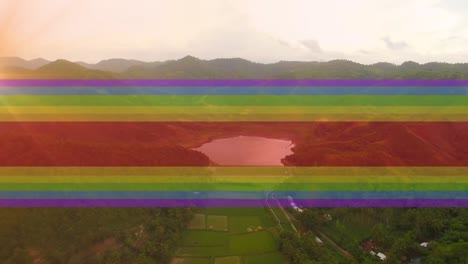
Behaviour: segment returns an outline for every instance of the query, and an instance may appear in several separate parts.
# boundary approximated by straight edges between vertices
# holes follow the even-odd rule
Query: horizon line
[[[373,63],[364,63],[352,60],[351,59],[339,58],[327,60],[280,60],[272,62],[260,62],[240,57],[230,57],[206,58],[202,58],[191,55],[186,55],[179,58],[166,59],[158,60],[143,60],[131,58],[113,57],[110,58],[97,60],[96,62],[91,62],[84,60],[73,60],[65,58],[52,59],[48,59],[43,57],[38,57],[27,59],[23,57],[19,56],[0,56],[0,59],[18,59],[23,60],[27,62],[38,60],[44,60],[50,63],[60,61],[65,61],[75,63],[84,63],[94,65],[105,61],[114,60],[118,60],[135,61],[145,63],[153,63],[158,62],[162,63],[172,61],[177,61],[185,59],[190,58],[196,59],[202,61],[225,60],[236,60],[234,59],[243,60],[257,64],[269,65],[274,64],[285,62],[313,63],[327,63],[337,61],[345,61],[367,66],[370,66],[378,64],[390,64],[396,66],[401,66],[406,63],[414,63],[420,65],[424,65],[434,63],[457,65],[458,64],[468,64],[468,61],[464,62],[450,62],[438,61],[420,62],[410,59],[405,61],[401,63],[397,63],[386,61],[381,61]]]

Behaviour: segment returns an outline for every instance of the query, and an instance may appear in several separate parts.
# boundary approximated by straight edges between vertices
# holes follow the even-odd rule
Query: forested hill
[[[171,60],[163,62],[144,62],[120,59],[114,59],[102,61],[96,64],[89,64],[81,62],[76,63],[63,60],[59,60],[45,64],[39,67],[37,60],[27,61],[22,60],[20,64],[17,60],[0,58],[0,78],[25,78],[94,79],[468,79],[468,63],[454,64],[431,62],[433,63],[420,64],[409,61],[399,65],[383,62],[370,65],[366,65],[344,60],[335,60],[327,62],[303,62],[285,61],[269,64],[261,64],[238,58],[226,59],[202,60],[191,56],[187,56],[178,60]]]

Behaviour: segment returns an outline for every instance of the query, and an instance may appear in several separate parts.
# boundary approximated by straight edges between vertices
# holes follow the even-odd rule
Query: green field
[[[362,214],[358,211],[348,214],[344,217],[336,216],[333,220],[321,227],[321,231],[327,235],[335,242],[339,244],[344,248],[349,251],[354,251],[359,250],[360,243],[371,235],[372,226],[374,226],[376,222],[376,219]]]
[[[207,215],[206,220],[206,228],[210,230],[223,231],[228,231],[228,217],[224,215]]]
[[[263,208],[253,207],[240,208],[236,207],[229,208],[217,207],[208,207],[210,208],[205,208],[203,209],[205,214],[216,215],[237,216],[262,216],[266,214],[268,215],[267,209],[262,207]]]
[[[286,216],[281,208],[277,207],[271,207],[272,211],[273,211],[280,221],[281,222],[289,222]]]
[[[224,246],[225,242],[228,238],[227,233],[223,232],[206,231],[200,230],[189,230],[185,235],[183,239],[183,246],[197,247],[198,246]]]
[[[229,232],[232,234],[236,234],[243,233],[247,232],[247,229],[250,228],[253,230],[260,226],[260,227],[265,228],[263,225],[264,224],[258,216],[233,216],[229,218]]]
[[[338,236],[343,237],[343,231],[346,231],[347,236],[354,241],[359,242],[369,237],[371,232],[371,228],[375,222],[370,219],[366,221],[359,220],[356,216],[350,216],[348,217],[334,220],[327,224],[323,229],[329,234],[333,236]]]
[[[211,258],[173,258],[171,262],[171,264],[211,264],[212,262]]]
[[[231,235],[229,238],[229,253],[233,255],[239,255],[270,252],[277,250],[277,243],[272,235],[267,231],[259,231],[250,233],[237,235]]]
[[[176,251],[175,255],[178,257],[205,257],[220,256],[224,256],[229,255],[226,246],[197,246],[189,247],[183,246]]]
[[[241,258],[238,256],[230,256],[226,257],[222,257],[216,258],[214,263],[217,264],[241,264]]]
[[[198,229],[202,230],[206,228],[206,216],[203,214],[195,214],[191,222],[190,223],[188,228],[191,229]]]
[[[191,222],[189,227],[184,236],[183,241],[176,253],[173,261],[180,261],[175,263],[210,263],[219,264],[270,263],[274,264],[284,263],[284,258],[278,251],[278,227],[269,210],[265,208],[206,208],[204,209],[199,209],[195,217]],[[206,229],[202,229],[203,225]]]
[[[260,263],[277,264],[282,264],[286,263],[286,261],[281,253],[277,252],[274,253],[273,253],[258,255],[245,256],[244,255],[242,264],[256,264]]]

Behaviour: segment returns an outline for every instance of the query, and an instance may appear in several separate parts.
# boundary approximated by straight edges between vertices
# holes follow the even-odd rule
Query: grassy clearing
[[[355,214],[350,214],[349,216],[342,218],[336,219],[328,223],[325,227],[326,231],[331,231],[331,233],[339,235],[343,235],[342,232],[345,232],[353,241],[360,242],[370,236],[371,228],[375,223],[375,222],[368,218],[366,220],[368,221],[363,221],[361,217]]]
[[[241,258],[238,256],[227,256],[229,257],[224,257],[216,258],[215,260],[215,264],[241,264]]]
[[[221,232],[206,231],[196,230],[191,230],[186,233],[183,239],[183,246],[197,247],[197,246],[201,247],[206,246],[224,246],[228,238],[227,233]]]
[[[286,222],[284,223],[282,223],[283,230],[288,232],[292,232],[294,233],[295,231],[291,225],[290,223]]]
[[[229,254],[235,255],[252,254],[259,254],[267,252],[276,251],[277,249],[277,243],[273,237],[269,232],[265,231],[253,231],[255,232],[245,234],[235,235],[231,235],[229,238]]]
[[[216,207],[212,207],[208,208],[205,208],[204,211],[206,214],[215,215],[237,216],[260,216],[265,214],[268,213],[265,208],[261,207],[234,207],[230,208]]]
[[[206,229],[206,216],[203,214],[195,214],[193,218],[189,224],[188,229],[195,230],[202,230]]]
[[[175,256],[180,261],[187,261],[179,263],[192,263],[188,261],[199,261],[199,263],[207,263],[206,261],[211,260],[211,263],[229,264],[252,263],[284,263],[284,258],[277,250],[278,232],[276,222],[267,208],[198,208],[196,217],[192,221],[191,225],[192,229],[187,232],[181,245]],[[203,221],[206,229],[202,231]],[[255,231],[260,226],[262,231]],[[246,231],[251,227],[251,232]],[[221,230],[229,232],[220,232]]]
[[[267,254],[255,255],[243,256],[242,258],[243,262],[241,263],[246,264],[256,264],[260,263],[277,264],[283,264],[287,263],[284,257],[281,253],[277,252],[273,253],[269,253]]]
[[[179,248],[176,253],[175,255],[179,257],[206,257],[219,256],[223,256],[228,255],[227,248],[226,246],[209,246],[205,247],[201,246],[191,246],[193,247],[188,246],[184,246],[180,248]]]
[[[276,226],[276,222],[268,208],[260,207],[254,207],[250,208],[206,208],[206,214],[219,215],[224,215],[228,216],[230,223],[232,217],[258,217],[264,227],[271,227]]]
[[[369,237],[371,233],[372,228],[377,221],[373,218],[365,215],[356,210],[356,212],[347,214],[346,217],[340,217],[338,216],[328,223],[321,228],[322,232],[323,232],[327,235],[335,242],[345,249],[352,252],[354,251],[358,251],[361,242]]]
[[[212,263],[211,258],[178,258],[178,257],[172,259],[171,264],[210,264]]]
[[[228,231],[228,217],[223,215],[207,215],[206,224],[206,228],[210,230],[221,231]]]
[[[246,233],[248,228],[250,228],[253,230],[260,226],[264,229],[263,223],[260,218],[261,217],[255,216],[233,216],[229,218],[229,232],[232,234]]]

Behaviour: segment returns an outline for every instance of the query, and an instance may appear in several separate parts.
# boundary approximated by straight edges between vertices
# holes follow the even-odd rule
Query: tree
[[[392,245],[393,240],[391,235],[391,231],[389,227],[389,226],[386,225],[381,223],[377,223],[372,229],[371,232],[371,236],[372,240],[376,242],[379,245],[386,247],[390,245]]]

